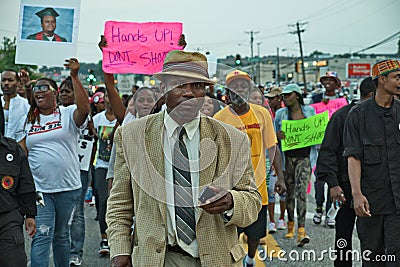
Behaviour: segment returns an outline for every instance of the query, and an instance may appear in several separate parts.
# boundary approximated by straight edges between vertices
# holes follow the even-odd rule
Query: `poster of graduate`
[[[65,58],[76,57],[79,22],[80,0],[21,0],[19,22],[19,26],[17,40],[16,64],[24,64],[52,66],[63,66]]]

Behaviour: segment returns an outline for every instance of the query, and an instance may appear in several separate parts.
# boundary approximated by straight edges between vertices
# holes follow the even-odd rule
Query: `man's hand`
[[[370,211],[370,207],[367,199],[361,192],[359,193],[353,194],[353,198],[354,208],[356,215],[362,217],[369,217],[371,216]]]
[[[21,69],[19,73],[19,76],[21,80],[21,82],[25,89],[26,88],[30,88],[32,83],[37,81],[33,80],[31,80],[29,74],[30,73],[25,70],[26,69]]]
[[[178,45],[184,47],[181,49],[184,49],[185,48],[187,44],[185,39],[185,35],[183,33],[182,35],[181,33],[180,38],[178,42]]]
[[[278,140],[282,140],[285,139],[285,135],[284,131],[280,130],[279,130],[276,135],[277,135]]]
[[[131,256],[125,255],[115,256],[111,261],[111,267],[132,267],[132,263]]]
[[[28,235],[28,236],[32,238],[36,233],[36,223],[34,218],[26,218],[25,223],[25,228]]]
[[[75,77],[78,76],[78,72],[79,72],[80,65],[77,59],[75,58],[71,58],[64,61],[66,62],[64,65],[65,67],[70,69],[70,75],[71,77]]]
[[[285,182],[283,178],[279,178],[281,179],[277,179],[277,180],[274,187],[274,191],[280,195],[281,195],[286,192],[287,188],[286,187]]]
[[[340,203],[344,204],[346,201],[344,194],[344,192],[340,186],[336,186],[329,189],[330,191],[330,196],[332,203],[334,203],[335,208],[337,208],[336,206],[336,202],[337,200],[339,204]]]
[[[107,179],[108,181],[108,185],[109,193],[111,191],[113,183],[113,179],[115,178],[112,177]]]
[[[207,199],[205,203],[200,203],[199,207],[205,210],[207,213],[212,214],[221,214],[225,211],[232,209],[234,206],[232,194],[225,189],[221,187],[217,186],[211,186],[210,184],[209,188],[215,192],[217,194],[212,197],[208,199]]]
[[[323,98],[322,101],[324,104],[328,104],[329,100],[329,98]]]
[[[102,50],[104,49],[102,48],[107,46],[107,42],[105,36],[103,35],[101,35],[101,39],[99,43],[98,42],[98,46],[102,52]]]

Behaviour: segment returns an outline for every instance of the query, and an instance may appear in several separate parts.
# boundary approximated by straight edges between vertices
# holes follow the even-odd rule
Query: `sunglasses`
[[[55,91],[55,90],[52,86],[45,84],[43,85],[38,85],[34,86],[32,90],[34,93],[39,91],[43,92],[47,92],[48,90]]]

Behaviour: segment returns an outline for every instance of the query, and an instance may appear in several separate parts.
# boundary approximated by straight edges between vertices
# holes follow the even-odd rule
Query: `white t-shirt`
[[[56,112],[49,115],[40,115],[40,125],[36,122],[33,126],[29,124],[26,125],[27,136],[26,137],[26,144],[28,151],[28,157],[29,163],[35,182],[36,190],[45,193],[53,193],[74,190],[81,188],[80,169],[77,148],[80,128],[77,127],[73,119],[73,114],[76,108],[76,104],[66,107],[59,107],[60,113]],[[85,127],[85,124],[80,127]]]
[[[93,125],[97,132],[98,137],[97,146],[96,161],[95,168],[108,168],[111,152],[112,147],[111,138],[113,133],[113,129],[115,124],[117,120],[109,121],[106,117],[106,110],[97,114],[93,118]]]

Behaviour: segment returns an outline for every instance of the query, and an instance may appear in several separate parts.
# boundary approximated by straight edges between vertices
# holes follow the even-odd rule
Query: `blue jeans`
[[[31,267],[45,267],[49,266],[49,261],[50,247],[52,244],[54,263],[55,267],[69,267],[70,253],[69,227],[68,222],[72,214],[73,209],[81,193],[81,189],[54,193],[43,193],[43,195],[45,206],[38,206],[36,220],[37,232],[33,238],[31,246]]]
[[[76,204],[72,217],[71,232],[70,231],[71,237],[71,245],[70,250],[71,256],[77,256],[82,258],[83,253],[83,249],[85,237],[85,227],[84,208],[85,198],[89,183],[89,171],[80,171],[80,175],[82,186],[82,190],[79,198]]]

